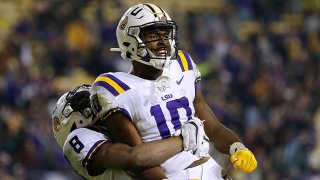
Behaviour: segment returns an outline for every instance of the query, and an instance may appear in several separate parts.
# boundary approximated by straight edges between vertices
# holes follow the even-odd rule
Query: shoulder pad
[[[97,77],[92,86],[94,87],[99,86],[104,88],[109,91],[109,92],[115,96],[117,96],[126,91],[130,89],[130,87],[118,78],[115,76],[111,74],[107,73],[103,74],[102,74]]]

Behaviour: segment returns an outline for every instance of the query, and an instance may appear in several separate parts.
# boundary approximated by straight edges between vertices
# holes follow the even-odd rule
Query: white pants
[[[167,178],[170,180],[215,180],[223,180],[222,175],[222,168],[214,159],[210,158],[207,162],[197,166],[190,168],[186,169],[179,173],[171,174],[167,175]]]

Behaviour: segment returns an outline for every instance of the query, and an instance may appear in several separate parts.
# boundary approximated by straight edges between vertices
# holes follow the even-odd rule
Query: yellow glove
[[[236,142],[231,145],[230,150],[231,157],[230,159],[235,169],[239,169],[247,173],[251,173],[252,171],[256,169],[257,165],[257,161],[253,153],[245,147],[242,143],[238,142]]]

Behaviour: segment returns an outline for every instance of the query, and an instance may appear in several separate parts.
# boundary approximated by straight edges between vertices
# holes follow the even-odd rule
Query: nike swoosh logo
[[[182,78],[178,81],[176,81],[177,85],[180,85],[184,77],[183,75]]]

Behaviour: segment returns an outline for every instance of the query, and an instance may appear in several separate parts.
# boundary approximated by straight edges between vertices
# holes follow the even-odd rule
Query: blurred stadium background
[[[116,47],[115,29],[119,19],[128,7],[139,2],[153,2],[164,8],[179,25],[180,48],[188,51],[198,65],[203,75],[202,84],[207,101],[224,124],[237,132],[248,147],[254,151],[259,163],[258,169],[252,174],[248,175],[232,169],[226,157],[213,152],[216,159],[229,170],[235,179],[264,179],[268,180],[285,179],[320,179],[320,33],[320,0],[216,0],[165,1],[107,0],[1,0],[0,5],[0,139],[0,179],[9,180],[13,179],[50,180],[81,179],[70,167],[64,159],[61,151],[58,147],[51,132],[51,113],[54,105],[60,95],[75,86],[84,83],[90,84],[99,73],[111,71],[123,71],[128,69],[128,64],[120,58],[119,54],[107,51],[111,47]]]

